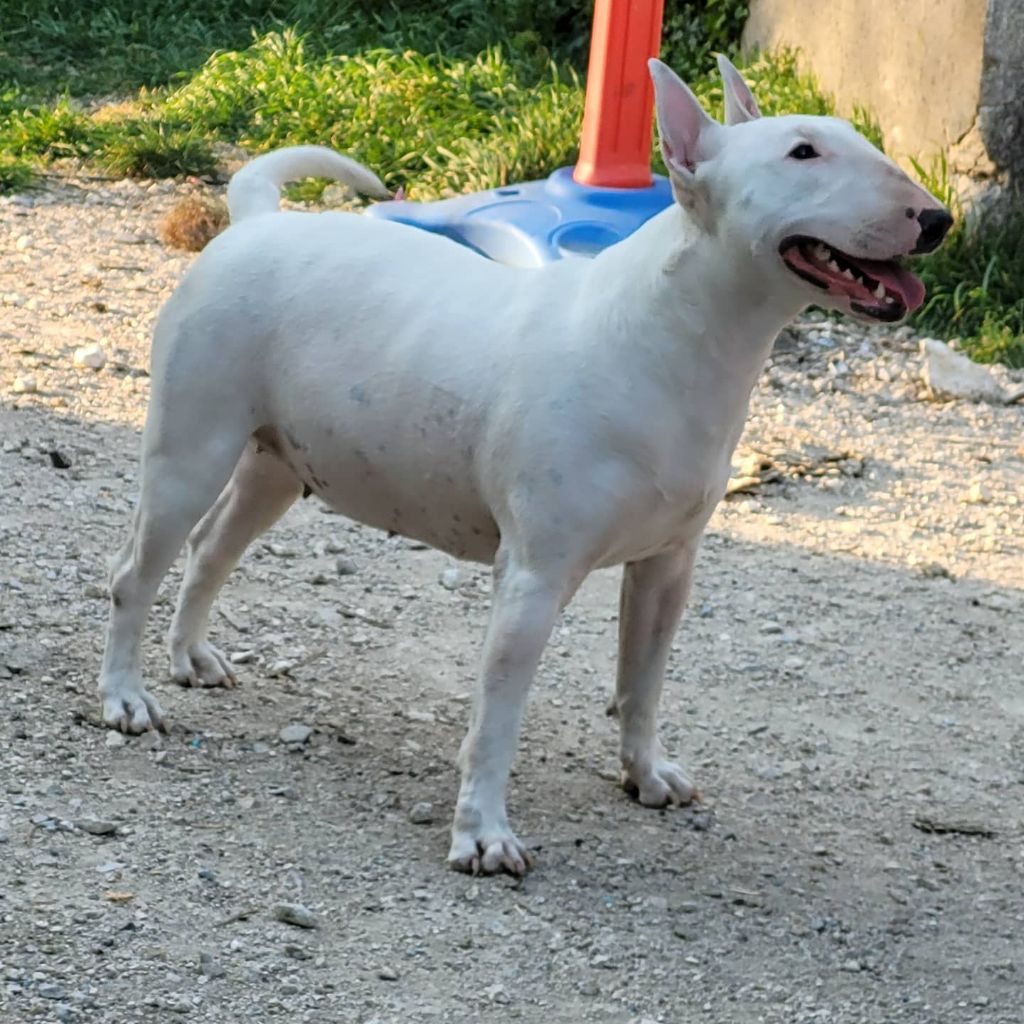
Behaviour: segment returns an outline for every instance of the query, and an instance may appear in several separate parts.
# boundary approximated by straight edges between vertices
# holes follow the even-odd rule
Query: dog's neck
[[[637,344],[648,351],[661,350],[662,359],[675,357],[680,373],[692,373],[697,362],[708,373],[718,368],[749,394],[780,330],[806,305],[794,288],[788,288],[765,262],[769,254],[757,254],[719,233],[710,233],[698,227],[679,206],[674,204],[641,227],[637,232],[592,261],[590,292],[598,315],[633,333]]]

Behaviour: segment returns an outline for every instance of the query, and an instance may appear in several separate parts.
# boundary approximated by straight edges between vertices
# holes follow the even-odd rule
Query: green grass
[[[920,181],[953,211],[957,223],[938,251],[915,262],[914,269],[926,285],[927,297],[923,306],[914,314],[913,323],[923,331],[945,338],[959,338],[966,353],[979,362],[1001,362],[1012,367],[1024,368],[1024,212],[995,216],[986,213],[967,218],[951,184],[945,160],[938,160],[930,169],[914,163]]]
[[[0,192],[26,189],[39,168],[63,159],[83,161],[113,176],[158,177],[216,173],[215,145],[224,141],[257,152],[283,145],[310,142],[331,145],[370,165],[392,187],[404,185],[411,197],[423,200],[538,177],[575,160],[582,112],[591,0],[341,0],[236,0],[224,5],[201,0],[0,0]],[[917,266],[928,287],[928,300],[913,320],[919,328],[943,337],[959,336],[973,357],[1024,366],[1024,216],[1001,225],[957,226],[943,249]],[[691,85],[712,114],[722,116],[722,91],[713,67],[714,51],[734,52],[749,5],[738,0],[666,0],[662,55]],[[765,113],[831,114],[833,105],[788,53],[749,59],[742,68]],[[881,132],[861,110],[852,120],[879,146]],[[926,179],[934,192],[949,193],[942,167]],[[310,181],[294,194],[315,199],[324,183]],[[663,171],[655,146],[653,165]]]

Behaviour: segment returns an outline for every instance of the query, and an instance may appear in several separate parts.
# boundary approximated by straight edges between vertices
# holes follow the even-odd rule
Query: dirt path
[[[151,320],[189,261],[156,242],[156,222],[175,197],[172,187],[63,182],[34,201],[0,202],[0,1020],[406,1022],[837,1022],[1022,1022],[1024,1014],[1024,408],[921,401],[913,338],[806,322],[783,341],[757,391],[736,472],[766,481],[724,503],[714,518],[666,688],[664,740],[693,771],[707,799],[702,810],[645,811],[615,788],[615,726],[602,714],[613,675],[617,573],[593,576],[556,631],[534,692],[510,800],[515,822],[538,852],[539,868],[524,884],[456,876],[442,867],[456,780],[454,763],[489,601],[486,572],[355,526],[306,500],[254,548],[225,590],[215,639],[237,659],[245,686],[233,692],[186,692],[158,683],[171,734],[124,741],[96,726],[93,690],[103,635],[105,560],[122,538],[134,495]],[[173,588],[167,586],[150,631],[148,670],[160,678]],[[305,903],[319,927],[308,931],[274,919],[277,903]],[[73,366],[75,348],[101,341],[108,360],[99,372]],[[306,743],[282,744],[278,732],[291,724],[313,729]],[[16,378],[34,377],[35,393],[13,393]]]

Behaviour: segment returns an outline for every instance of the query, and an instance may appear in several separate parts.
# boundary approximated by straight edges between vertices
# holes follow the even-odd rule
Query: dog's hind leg
[[[103,722],[127,732],[140,732],[162,725],[162,714],[158,704],[144,689],[141,673],[141,642],[147,618],[161,581],[195,524],[209,509],[229,479],[251,432],[243,416],[225,402],[207,407],[206,417],[190,413],[196,403],[185,398],[176,406],[166,400],[151,403],[150,418],[144,435],[140,499],[133,521],[132,536],[115,557],[110,579],[111,608],[99,685]]]
[[[288,466],[272,452],[262,449],[253,441],[247,446],[229,482],[213,506],[191,533],[188,540],[188,561],[168,639],[172,678],[185,686],[235,686],[236,680],[229,661],[206,639],[210,610],[218,592],[249,544],[282,516],[302,492],[302,484]]]
[[[657,710],[671,644],[690,589],[697,546],[695,542],[678,550],[629,564],[625,567],[621,593],[619,658],[616,694],[609,711],[620,718],[622,775],[623,786],[645,805],[659,807],[671,802],[689,803],[697,791],[679,766],[667,760],[657,734]]]

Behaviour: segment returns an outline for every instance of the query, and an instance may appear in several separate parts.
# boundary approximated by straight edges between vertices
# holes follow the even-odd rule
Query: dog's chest
[[[697,541],[723,494],[727,475],[727,466],[725,471],[710,472],[700,480],[695,478],[666,487],[663,481],[652,480],[649,486],[637,492],[637,499],[628,515],[622,518],[603,563],[608,565],[640,560]]]

